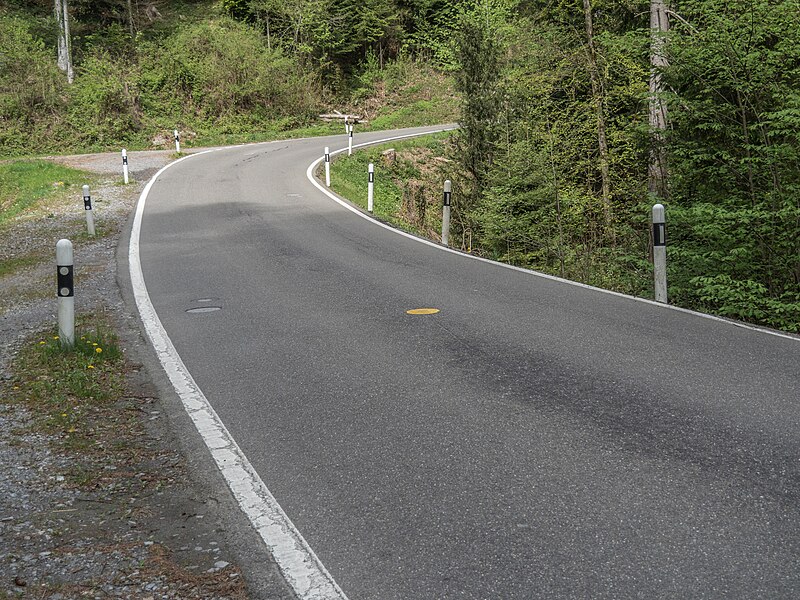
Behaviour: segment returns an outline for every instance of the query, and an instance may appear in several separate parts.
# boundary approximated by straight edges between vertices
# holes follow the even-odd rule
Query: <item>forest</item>
[[[800,8],[798,0],[550,0],[218,0],[68,0],[72,76],[59,58],[59,25],[54,7],[64,0],[0,0],[0,156],[154,146],[160,133],[178,126],[211,143],[269,138],[293,130],[326,132],[317,115],[332,108],[367,113],[374,128],[456,121],[461,127],[446,146],[447,159],[454,165],[453,238],[465,248],[496,259],[581,282],[639,296],[652,297],[651,207],[658,202],[666,206],[669,300],[673,304],[791,332],[800,332]]]

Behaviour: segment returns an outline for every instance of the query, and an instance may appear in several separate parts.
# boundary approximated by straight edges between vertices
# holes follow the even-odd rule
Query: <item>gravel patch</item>
[[[138,319],[125,304],[117,285],[116,246],[145,181],[173,158],[169,152],[134,152],[129,155],[133,185],[121,186],[121,161],[116,154],[52,157],[56,162],[100,174],[102,182],[92,191],[99,237],[91,239],[80,233],[86,228],[82,206],[73,199],[48,202],[0,228],[0,261],[27,258],[36,262],[0,279],[0,598],[28,597],[61,600],[76,598],[199,599],[240,599],[254,596],[247,592],[247,577],[237,565],[237,550],[225,534],[219,499],[193,478],[160,395],[143,367],[130,359],[126,393],[113,407],[121,417],[119,435],[126,445],[124,453],[105,452],[83,456],[70,455],[51,437],[37,431],[26,408],[5,402],[6,392],[14,383],[13,360],[19,348],[56,324],[54,253],[56,241],[65,236],[75,241],[76,313],[101,312],[117,325],[122,340],[139,338]],[[264,566],[272,570],[270,591],[257,597],[293,598],[273,564]],[[81,479],[81,472],[92,472],[90,486]]]

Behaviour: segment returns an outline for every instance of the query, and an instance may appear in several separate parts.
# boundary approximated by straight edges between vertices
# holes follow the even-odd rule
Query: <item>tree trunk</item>
[[[668,181],[667,161],[664,143],[664,133],[667,127],[667,108],[663,98],[662,72],[668,65],[665,34],[669,31],[669,23],[666,2],[662,0],[650,0],[650,21],[651,47],[650,51],[651,67],[649,82],[649,124],[651,135],[651,146],[648,170],[648,192],[659,199],[667,199]]]
[[[71,45],[69,27],[68,4],[68,0],[55,0],[54,5],[55,15],[59,30],[58,35],[58,57],[57,62],[58,68],[66,73],[68,82],[70,84],[74,81],[74,76],[71,57]]]
[[[62,0],[54,0],[54,12],[58,30],[58,52],[57,65],[59,69],[66,72],[67,70],[67,54],[66,37],[64,34],[64,24]]]
[[[135,34],[134,17],[132,4],[132,0],[127,0],[128,23],[130,36],[133,38]]]
[[[597,125],[598,153],[598,164],[601,180],[601,194],[603,205],[605,230],[614,244],[614,237],[613,220],[611,201],[610,180],[609,157],[604,109],[604,92],[597,60],[597,54],[593,29],[592,13],[590,0],[583,0],[588,56],[588,67],[592,89],[592,97],[595,110]]]

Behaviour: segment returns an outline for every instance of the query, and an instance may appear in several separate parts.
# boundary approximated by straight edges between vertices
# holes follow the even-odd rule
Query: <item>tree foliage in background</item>
[[[288,57],[279,49],[267,49],[256,31],[246,25],[227,19],[204,22],[185,27],[157,45],[149,44],[142,49],[142,88],[151,104],[146,110],[173,118],[183,115],[197,122],[221,121],[234,130],[253,125],[265,119],[283,116],[301,122],[315,112],[315,81],[302,70],[296,61]]]
[[[518,3],[504,18],[514,33],[500,37],[497,92],[489,96],[480,87],[481,77],[466,61],[459,76],[464,100],[462,139],[481,139],[479,155],[490,159],[475,162],[473,146],[463,144],[460,154],[480,196],[461,225],[475,233],[483,250],[501,259],[596,285],[639,295],[652,295],[652,267],[648,264],[650,203],[647,196],[647,166],[651,143],[647,124],[649,61],[648,3],[621,0]],[[681,305],[794,331],[800,328],[800,75],[800,10],[795,1],[688,1],[672,3],[674,30],[667,39],[670,63],[661,71],[673,120],[663,141],[668,163],[669,282],[671,299]],[[482,40],[480,30],[468,30],[459,47],[467,52]],[[491,135],[469,137],[474,131],[491,131]],[[491,96],[498,103],[480,106]],[[477,53],[486,61],[486,48]]]
[[[221,5],[232,17],[257,25],[266,37],[270,48],[277,47],[303,58],[307,66],[311,66],[331,85],[340,85],[342,73],[350,73],[372,51],[382,59],[397,55],[399,30],[396,6],[391,0],[224,0]]]
[[[740,0],[732,2],[705,0],[680,2],[672,36],[672,66],[666,75],[674,93],[673,127],[669,139],[673,202],[669,208],[672,245],[670,275],[672,297],[682,304],[795,331],[800,323],[800,9],[795,1]]]
[[[647,87],[646,40],[641,30],[628,30],[638,7],[604,5],[604,13],[594,15],[590,39],[581,3],[518,7],[512,19],[514,30],[503,53],[509,57],[502,72],[501,101],[487,187],[473,216],[473,227],[481,231],[485,250],[502,259],[592,284],[638,294],[645,293],[647,262],[647,230],[643,214],[646,144],[644,126]]]
[[[84,34],[79,38],[75,85],[67,86],[55,63],[55,25],[50,14],[51,49],[35,36],[43,30],[38,21],[9,17],[0,18],[0,145],[3,154],[70,147],[98,148],[123,143],[148,143],[156,130],[180,127],[195,131],[214,131],[221,134],[255,131],[264,126],[287,128],[309,122],[318,112],[322,94],[316,75],[279,48],[268,49],[260,33],[250,26],[225,17],[195,21],[154,36],[132,35],[115,19],[103,27],[101,13],[92,25],[72,19]],[[70,5],[84,8],[88,3],[75,0]],[[107,6],[127,6],[125,2]]]
[[[56,66],[52,49],[46,47],[42,40],[35,38],[26,22],[15,18],[0,19],[0,148],[6,148],[10,151],[23,149],[32,135],[36,137],[47,135],[54,126],[66,105],[64,97],[66,81]]]

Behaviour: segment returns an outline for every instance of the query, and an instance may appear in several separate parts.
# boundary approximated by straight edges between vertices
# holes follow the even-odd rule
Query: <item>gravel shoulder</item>
[[[129,216],[146,181],[175,157],[167,151],[129,153],[132,185],[122,186],[119,154],[47,157],[53,161],[97,174],[101,183],[92,191],[99,234],[95,239],[76,234],[86,226],[78,198],[47,202],[0,229],[0,262],[21,257],[36,257],[35,263],[0,278],[0,598],[26,597],[59,600],[70,598],[190,598],[194,599],[295,598],[273,561],[235,503],[169,385],[142,334],[128,286],[126,265]],[[126,391],[107,416],[107,435],[125,451],[75,455],[60,448],[57,440],[37,430],[25,408],[6,402],[6,392],[14,383],[13,359],[18,350],[54,327],[56,320],[53,268],[55,242],[62,237],[75,238],[76,312],[99,314],[114,323],[128,362]],[[92,477],[80,478],[80,472],[91,472]]]

